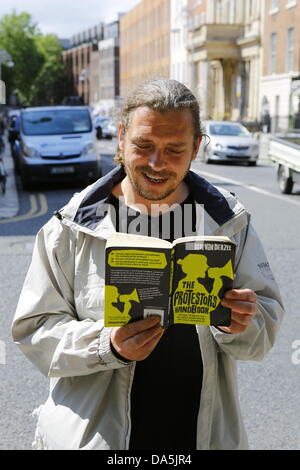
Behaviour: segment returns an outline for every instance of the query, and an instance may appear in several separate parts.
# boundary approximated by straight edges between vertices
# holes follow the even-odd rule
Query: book
[[[161,319],[160,323],[165,328],[174,323],[225,326],[230,324],[231,310],[222,306],[220,302],[226,291],[232,288],[234,277],[234,269],[235,245],[228,237],[206,236],[195,236],[176,239],[173,243],[158,238],[122,233],[115,233],[107,240],[105,252],[104,322],[105,327],[123,326],[130,322],[142,319],[152,315],[159,315]]]

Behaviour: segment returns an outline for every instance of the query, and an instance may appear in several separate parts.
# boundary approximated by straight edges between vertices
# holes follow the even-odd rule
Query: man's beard
[[[151,168],[146,165],[137,167],[138,172],[147,174],[149,176],[164,178],[168,178],[172,183],[165,191],[160,194],[154,193],[154,195],[152,191],[142,187],[136,179],[131,171],[130,166],[126,162],[125,153],[118,148],[118,163],[122,164],[132,186],[136,193],[142,197],[147,200],[159,201],[165,199],[177,189],[180,184],[184,179],[190,169],[192,161],[192,156],[191,158],[188,167],[185,172],[183,177],[176,184],[177,174],[173,172],[168,172],[164,171],[160,172],[154,172]],[[140,176],[143,178],[143,175]]]
[[[164,171],[160,172],[155,172],[147,166],[136,167],[135,171],[139,174],[141,178],[145,178],[144,174],[145,175],[156,178],[167,179],[167,187],[160,190],[163,192],[156,192],[155,187],[152,189],[147,187],[139,182],[137,177],[136,179],[130,169],[125,163],[125,170],[128,177],[132,186],[137,194],[147,200],[158,201],[163,200],[173,193],[176,189],[180,183],[176,184],[177,174],[173,172],[168,172]]]

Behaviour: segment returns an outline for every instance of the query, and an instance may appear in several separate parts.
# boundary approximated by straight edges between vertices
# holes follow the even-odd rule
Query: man
[[[42,228],[37,237],[31,265],[23,288],[12,328],[14,340],[27,357],[46,375],[51,378],[50,397],[40,409],[34,447],[49,449],[247,449],[247,441],[238,403],[235,366],[235,360],[261,360],[273,345],[283,314],[279,292],[259,241],[250,223],[248,213],[231,194],[219,190],[189,169],[198,152],[202,134],[197,100],[185,86],[173,80],[154,80],[143,84],[134,91],[125,104],[119,128],[118,167],[94,184],[78,194]],[[152,317],[117,328],[103,328],[104,249],[107,238],[115,231],[130,231],[131,223],[137,215],[147,222],[144,235],[151,234],[151,226],[157,223],[159,236],[163,237],[162,222],[174,205],[184,213],[188,205],[194,207],[190,219],[182,218],[182,235],[187,236],[195,230],[195,210],[197,203],[204,207],[203,232],[208,235],[227,235],[237,244],[234,288],[226,293],[222,303],[233,311],[229,327],[174,325],[165,331],[159,326],[159,318]],[[172,241],[178,232],[173,221],[167,239]],[[112,205],[120,216],[113,219],[107,205]]]

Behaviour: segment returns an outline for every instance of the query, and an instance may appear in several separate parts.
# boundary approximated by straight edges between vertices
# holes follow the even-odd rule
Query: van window
[[[89,112],[87,109],[83,109],[77,110],[73,108],[69,110],[45,110],[22,112],[22,129],[25,135],[49,135],[83,133],[92,131],[92,124]]]

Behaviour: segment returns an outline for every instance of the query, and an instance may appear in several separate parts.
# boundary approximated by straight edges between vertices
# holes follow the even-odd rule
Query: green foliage
[[[62,79],[63,69],[63,65],[61,61],[61,54],[62,48],[56,36],[52,35],[47,35],[43,36],[29,14],[25,12],[18,14],[14,11],[12,13],[3,17],[0,21],[0,49],[5,49],[11,56],[15,66],[11,70],[2,65],[3,77],[7,85],[8,89],[14,90],[20,102],[27,105],[54,104],[59,97],[59,84]]]
[[[44,57],[44,62],[32,88],[32,93],[31,100],[34,105],[50,104],[54,104],[61,100],[60,91],[64,73],[64,66],[61,59],[61,55],[62,49],[59,41],[56,36],[49,34],[45,36],[39,35],[36,36],[36,44],[38,49]]]

